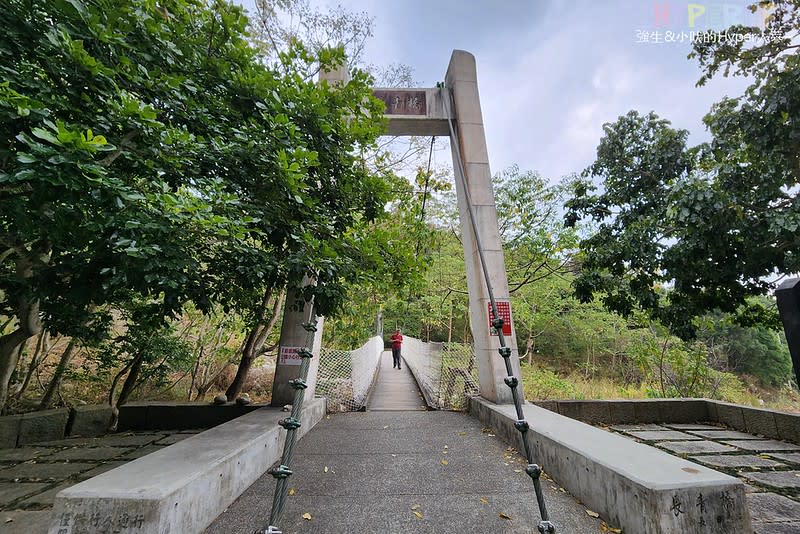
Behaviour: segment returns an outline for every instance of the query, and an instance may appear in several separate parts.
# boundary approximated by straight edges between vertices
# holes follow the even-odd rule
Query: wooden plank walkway
[[[427,406],[414,378],[405,362],[402,363],[402,369],[392,368],[392,351],[384,351],[381,356],[377,379],[373,391],[367,403],[367,411],[415,411],[426,410]]]

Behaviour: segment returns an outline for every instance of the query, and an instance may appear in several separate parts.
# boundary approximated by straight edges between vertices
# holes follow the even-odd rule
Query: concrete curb
[[[91,437],[105,436],[112,410],[106,405],[88,405],[71,408],[61,408],[0,417],[0,449],[18,447],[42,441],[52,441],[74,436]],[[142,431],[163,429],[168,430],[177,430],[209,428],[219,425],[251,412],[264,406],[254,404],[242,406],[231,404],[220,406],[204,403],[161,402],[124,405],[120,409],[119,431],[137,430]]]
[[[716,422],[735,430],[763,436],[769,438],[800,444],[800,414],[764,409],[707,399],[681,398],[675,399],[599,400],[570,400],[536,401],[533,404],[568,417],[592,424],[674,423]]]
[[[526,419],[530,425],[529,440],[537,459],[554,480],[613,525],[631,533],[674,534],[689,532],[724,534],[735,532],[752,532],[743,483],[739,480],[661,451],[537,406],[526,404],[524,410]],[[472,397],[470,401],[470,413],[496,432],[508,442],[523,450],[520,434],[515,428],[516,415],[512,405],[496,405],[479,397]]]
[[[289,415],[276,409],[264,408],[233,420],[66,489],[56,496],[49,529],[50,534],[98,534],[108,532],[152,534],[201,532],[246,489],[281,457],[286,431],[277,425],[277,421]],[[326,399],[316,398],[306,404],[301,417],[302,426],[298,431],[301,437],[325,416]]]

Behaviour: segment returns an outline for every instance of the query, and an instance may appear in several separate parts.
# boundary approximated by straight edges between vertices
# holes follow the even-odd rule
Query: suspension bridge
[[[752,532],[742,481],[525,402],[522,392],[517,349],[483,125],[474,56],[454,50],[443,84],[433,88],[375,90],[375,96],[385,101],[389,135],[450,136],[467,276],[472,346],[405,339],[402,370],[389,367],[381,336],[352,351],[328,351],[320,346],[324,319],[315,315],[312,301],[288,307],[283,319],[271,410],[254,412],[62,491],[56,498],[50,528],[52,534],[116,532],[160,533],[399,532],[595,532],[600,529],[585,508],[628,533]],[[321,73],[322,83],[344,83],[347,71]],[[299,301],[291,291],[286,301]],[[291,404],[290,413],[279,409]]]

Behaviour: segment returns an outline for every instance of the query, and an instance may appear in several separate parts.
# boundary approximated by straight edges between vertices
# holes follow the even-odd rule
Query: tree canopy
[[[774,9],[764,28],[731,27],[728,35],[746,35],[750,38],[696,42],[692,57],[698,57],[704,70],[701,84],[720,72],[753,77],[753,83],[742,96],[719,101],[704,119],[712,140],[694,147],[687,146],[688,131],[672,128],[669,122],[652,113],[631,112],[605,127],[595,161],[575,186],[575,196],[567,205],[570,224],[587,217],[599,224],[597,233],[582,241],[581,273],[574,284],[579,297],[585,301],[598,294],[609,309],[627,315],[640,306],[684,338],[696,334],[695,318],[715,309],[735,314],[740,325],[777,325],[775,309],[750,298],[770,292],[777,276],[800,271],[800,196],[800,55],[795,40],[800,29],[799,2],[787,0],[773,3]]]
[[[311,53],[298,41],[281,53],[280,65],[269,64],[250,42],[243,10],[222,0],[115,1],[106,0],[9,1],[4,7],[0,53],[0,283],[0,314],[17,318],[12,331],[0,337],[0,406],[16,348],[42,327],[85,340],[107,336],[112,308],[137,297],[152,301],[157,319],[175,316],[188,301],[203,311],[217,302],[255,318],[267,290],[298,284],[306,274],[316,276],[317,284],[306,289],[306,298],[315,293],[318,313],[332,313],[344,301],[344,281],[355,278],[381,258],[361,246],[365,226],[380,216],[391,195],[385,176],[369,172],[357,155],[381,133],[381,103],[370,96],[370,77],[355,69],[348,84],[332,87],[307,75],[312,64],[327,70],[344,61],[343,49],[326,49]]]

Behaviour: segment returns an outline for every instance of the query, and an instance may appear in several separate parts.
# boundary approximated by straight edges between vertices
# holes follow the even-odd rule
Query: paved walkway
[[[392,367],[392,351],[384,351],[381,357],[377,380],[367,404],[367,410],[372,411],[403,411],[426,410],[427,406],[414,378],[404,361],[400,370]]]
[[[182,431],[127,432],[96,438],[73,438],[32,444],[28,446],[12,449],[0,449],[0,534],[38,534],[47,532],[49,516],[56,493],[77,483],[189,437],[200,430]]]
[[[535,533],[538,515],[532,483],[523,470],[525,463],[522,457],[473,418],[463,413],[431,411],[427,412],[377,412],[334,414],[323,420],[298,443],[292,466],[291,491],[280,527],[284,533],[381,534],[407,532],[440,534],[474,532],[499,533]],[[271,476],[266,475],[255,483],[207,529],[206,534],[250,534],[268,520],[275,483]],[[587,534],[601,531],[601,520],[589,517],[582,505],[548,479],[543,484],[551,517],[562,533]]]
[[[800,446],[790,443],[768,439],[714,425],[700,424],[632,424],[610,426],[610,430],[661,449],[674,455],[681,456],[715,470],[739,477],[745,482],[748,502],[754,529],[757,534],[797,534],[800,530]]]

